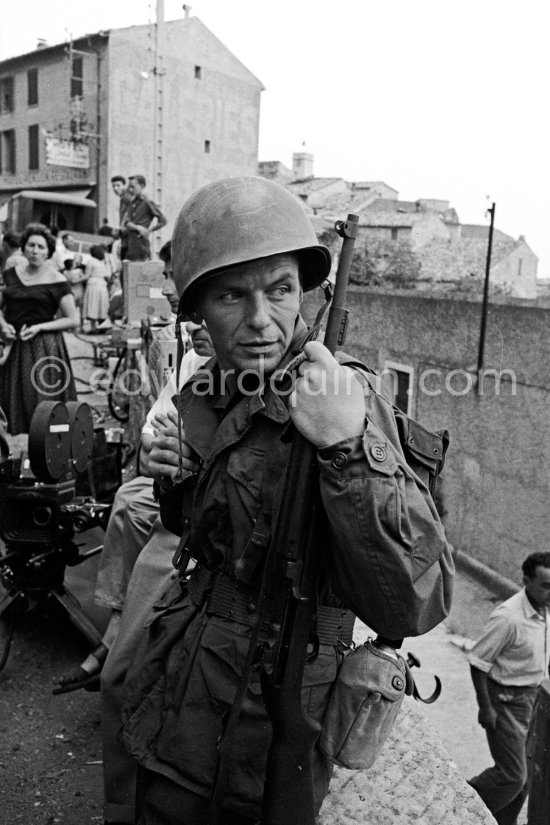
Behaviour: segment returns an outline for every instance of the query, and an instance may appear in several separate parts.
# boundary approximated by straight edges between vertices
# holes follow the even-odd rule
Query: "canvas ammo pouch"
[[[412,679],[408,673],[408,667],[404,659],[388,648],[369,640],[346,654],[332,688],[322,722],[322,730],[318,745],[322,752],[338,765],[350,769],[363,769],[371,767],[377,758],[398,714],[405,694],[412,693]]]

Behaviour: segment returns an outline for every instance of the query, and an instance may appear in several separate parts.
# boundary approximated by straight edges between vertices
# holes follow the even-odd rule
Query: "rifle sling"
[[[217,616],[250,627],[255,626],[258,620],[257,608],[259,595],[257,591],[222,573],[214,574],[206,568],[198,566],[193,571],[189,580],[189,592],[191,600],[199,607],[207,600],[207,614]],[[316,632],[321,645],[334,645],[340,643],[348,646],[352,644],[355,615],[348,610],[319,605],[317,611]]]

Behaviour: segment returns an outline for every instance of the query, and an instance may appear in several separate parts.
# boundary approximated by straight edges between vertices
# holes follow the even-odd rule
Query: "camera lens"
[[[51,508],[47,507],[38,507],[33,510],[32,518],[35,525],[39,527],[45,527],[49,525],[51,521],[52,517],[52,512]]]

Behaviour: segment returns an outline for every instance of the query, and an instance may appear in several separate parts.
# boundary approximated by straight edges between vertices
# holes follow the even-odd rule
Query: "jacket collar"
[[[268,380],[255,391],[244,395],[235,387],[231,387],[227,381],[222,388],[219,366],[216,358],[212,358],[185,384],[180,402],[187,442],[203,461],[211,460],[224,449],[240,440],[250,428],[254,416],[259,414],[284,427],[290,420],[287,404],[287,394],[281,392],[274,381]],[[280,362],[278,370],[284,368],[301,350],[307,335],[307,327],[301,316],[298,316],[291,344]]]

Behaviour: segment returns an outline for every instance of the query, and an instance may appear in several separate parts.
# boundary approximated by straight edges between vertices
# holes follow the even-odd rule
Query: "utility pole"
[[[489,230],[484,287],[478,354],[477,367],[477,386],[478,394],[481,394],[481,374],[483,369],[486,329],[488,310],[489,286],[491,259],[495,211],[496,207],[494,201],[488,211],[491,217]]]
[[[96,142],[96,227],[96,233],[101,225],[101,210],[103,206],[101,199],[101,152],[102,148],[101,139],[101,55],[98,49],[96,51],[97,90],[96,91],[97,96],[96,111],[96,131],[97,135]]]
[[[164,0],[157,0],[156,7],[155,48],[154,75],[154,129],[153,144],[153,181],[154,201],[162,207],[163,195],[163,133],[164,111],[164,79],[165,71],[163,65],[164,27]],[[160,237],[157,233],[154,238],[154,244],[158,248]]]

